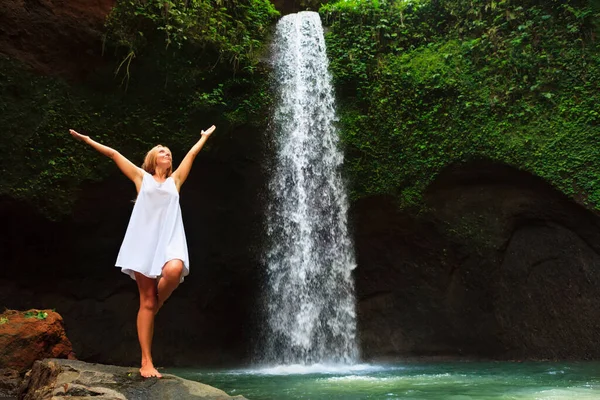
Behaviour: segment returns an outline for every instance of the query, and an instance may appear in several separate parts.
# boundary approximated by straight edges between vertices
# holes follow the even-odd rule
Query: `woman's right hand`
[[[77,139],[85,142],[89,137],[85,135],[83,135],[72,129],[69,129],[69,133],[75,138]]]

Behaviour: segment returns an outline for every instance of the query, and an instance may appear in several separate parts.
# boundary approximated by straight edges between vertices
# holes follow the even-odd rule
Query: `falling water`
[[[352,271],[355,267],[352,243],[349,237],[347,223],[348,204],[340,172],[343,156],[338,146],[334,97],[328,67],[323,32],[319,15],[313,11],[284,16],[278,24],[273,46],[275,82],[278,100],[274,116],[276,158],[270,183],[270,202],[267,219],[270,247],[266,255],[269,276],[267,299],[268,322],[263,357],[267,362],[280,364],[353,363],[358,359],[355,304]]]

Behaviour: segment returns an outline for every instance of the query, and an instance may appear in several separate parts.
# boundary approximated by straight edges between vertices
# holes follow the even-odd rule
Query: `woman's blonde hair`
[[[159,144],[150,150],[146,155],[143,163],[141,168],[153,176],[155,174],[156,166],[156,160],[158,151],[160,148],[164,148],[170,151],[167,147]],[[166,176],[167,177],[171,176],[172,172],[172,162],[170,168],[168,168]]]

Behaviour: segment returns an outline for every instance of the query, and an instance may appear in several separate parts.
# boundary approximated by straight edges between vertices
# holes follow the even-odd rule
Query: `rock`
[[[65,398],[83,398],[92,397],[97,400],[184,400],[188,399],[217,400],[225,400],[230,399],[245,400],[242,396],[231,397],[224,392],[213,387],[167,374],[160,379],[153,378],[145,379],[141,377],[137,368],[131,368],[89,363],[74,360],[54,359],[47,359],[36,361],[31,371],[28,372],[19,391],[19,400],[35,400],[48,399],[57,400]]]
[[[37,360],[45,358],[74,358],[71,343],[66,335],[62,317],[56,312],[49,310],[32,310],[25,312],[8,310],[0,315],[0,365],[23,373],[32,367],[33,363]]]
[[[62,75],[70,78],[87,76],[102,60],[102,36],[104,32],[104,22],[116,0],[98,0],[94,1],[80,0],[61,1],[57,0],[41,0],[32,2],[27,0],[0,1],[0,53],[22,62],[43,74]]]
[[[6,369],[0,369],[0,398],[13,397],[17,395],[18,390],[21,379],[19,372],[17,370],[5,368]]]
[[[426,191],[424,210],[419,215],[400,209],[393,197],[376,196],[356,202],[352,209],[358,267],[354,272],[356,280],[358,322],[362,356],[367,360],[407,357],[454,357],[508,359],[599,359],[600,298],[597,289],[600,285],[600,218],[538,177],[508,166],[481,161],[453,166],[439,174]]]

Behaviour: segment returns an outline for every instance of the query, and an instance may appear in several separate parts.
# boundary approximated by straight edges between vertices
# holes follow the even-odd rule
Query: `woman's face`
[[[156,160],[156,165],[165,168],[171,167],[172,159],[171,153],[169,149],[165,147],[159,147],[157,151]]]

